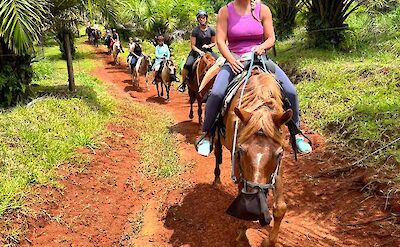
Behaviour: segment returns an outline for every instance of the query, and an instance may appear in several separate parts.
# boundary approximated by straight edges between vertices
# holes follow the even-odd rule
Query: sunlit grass
[[[398,23],[394,25],[395,16],[382,16],[376,17],[371,25],[384,27],[384,23],[393,23],[388,26],[387,35],[382,33],[378,36],[366,32],[369,27],[365,25],[368,21],[364,13],[360,13],[361,19],[356,19],[357,15],[349,19],[351,29],[356,37],[349,37],[345,49],[331,50],[326,50],[307,48],[307,43],[299,37],[303,37],[301,32],[291,39],[277,44],[278,54],[273,59],[283,66],[297,86],[303,121],[309,126],[323,134],[332,143],[348,147],[355,159],[359,159],[386,145],[392,141],[400,137],[400,55],[392,47],[400,47],[400,39],[394,37],[399,35],[400,31]],[[399,169],[398,164],[393,170],[387,162],[388,157],[394,157],[397,165],[400,161],[400,142],[397,142],[376,155],[365,160],[362,165],[368,167],[374,167],[384,176],[392,180]],[[400,184],[396,185],[400,188]]]
[[[96,148],[99,136],[104,132],[104,126],[115,110],[115,105],[112,99],[107,94],[104,86],[100,81],[89,75],[90,70],[96,65],[96,61],[86,46],[79,46],[77,58],[74,62],[75,78],[77,89],[76,93],[68,92],[66,66],[66,62],[60,59],[60,53],[57,46],[45,47],[45,58],[33,65],[34,73],[33,88],[38,98],[29,105],[16,107],[8,110],[3,110],[0,114],[0,217],[7,211],[23,207],[25,194],[32,185],[49,184],[56,184],[55,169],[67,161],[73,164],[80,161],[75,154],[75,150],[80,147]]]

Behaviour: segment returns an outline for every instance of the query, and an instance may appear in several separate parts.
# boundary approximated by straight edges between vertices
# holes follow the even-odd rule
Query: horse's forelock
[[[281,131],[275,124],[272,117],[273,114],[283,114],[282,99],[280,88],[277,81],[275,79],[271,74],[261,73],[250,78],[242,100],[241,108],[252,113],[252,117],[246,126],[245,125],[239,134],[239,144],[244,142],[254,134],[261,130],[263,131],[266,136],[273,138],[276,142],[281,143],[283,142],[283,137]]]

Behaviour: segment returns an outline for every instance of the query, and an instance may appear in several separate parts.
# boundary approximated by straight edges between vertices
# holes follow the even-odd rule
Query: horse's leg
[[[132,66],[130,63],[129,68],[130,69],[132,76],[132,85],[135,86],[135,72],[132,68]]]
[[[278,235],[281,222],[286,212],[287,206],[284,200],[283,189],[283,184],[282,180],[281,175],[278,175],[276,179],[274,194],[274,198],[273,217],[274,217],[272,230],[271,231],[269,235],[269,239],[264,239],[262,243],[262,247],[270,247],[274,246],[277,242]]]
[[[239,243],[238,244],[237,246],[244,247],[251,247],[249,243],[249,241],[246,235],[247,225],[243,222],[239,227],[238,231],[238,235],[235,240]]]
[[[160,96],[159,87],[158,83],[159,84],[157,80],[155,78],[155,83],[157,90],[157,94],[159,98]],[[162,85],[160,81],[161,87],[162,89]]]
[[[221,175],[220,165],[222,162],[222,146],[221,142],[218,137],[215,141],[214,148],[215,148],[214,152],[216,165],[214,171],[214,180],[213,185],[216,186],[221,184],[220,173]],[[217,128],[217,132],[219,131]]]
[[[147,71],[144,75],[146,84],[146,92],[148,89],[148,75]]]
[[[169,97],[170,89],[170,85],[165,85],[167,97],[167,101],[169,101],[170,95]]]
[[[198,108],[198,116],[199,126],[203,125],[202,124],[202,100],[201,98],[197,98]]]
[[[161,90],[161,96],[165,95],[164,94],[164,86],[163,88],[164,84],[162,81],[162,78],[160,84]]]
[[[188,88],[188,92],[190,101],[189,100],[190,104],[190,108],[189,117],[191,119],[193,119],[194,116],[193,111],[193,104],[195,100],[194,93],[190,88]]]

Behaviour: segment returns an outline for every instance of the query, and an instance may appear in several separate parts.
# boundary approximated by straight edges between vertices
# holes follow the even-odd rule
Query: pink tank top
[[[231,2],[227,5],[228,11],[228,26],[227,30],[228,46],[229,50],[237,55],[241,55],[245,53],[250,52],[252,48],[262,43],[263,41],[263,27],[261,23],[252,17],[254,16],[250,13],[241,17],[236,11],[233,2]],[[261,3],[259,1],[255,7],[255,15],[260,18]]]

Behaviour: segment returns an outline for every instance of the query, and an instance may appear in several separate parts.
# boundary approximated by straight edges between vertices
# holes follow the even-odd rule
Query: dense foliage
[[[209,14],[211,22],[215,19],[213,15],[213,10],[209,2],[201,0],[194,0],[189,2],[184,0],[126,0],[126,6],[121,6],[119,20],[123,26],[119,28],[128,30],[129,35],[134,35],[146,39],[152,40],[158,34],[163,34],[167,36],[167,43],[174,39],[178,39],[183,37],[188,38],[191,30],[196,24],[196,13],[202,9],[206,10]]]
[[[348,25],[344,22],[361,4],[363,0],[302,0],[307,9],[306,17],[307,16],[306,26],[308,33],[309,41],[312,46],[318,46],[322,47],[337,46],[344,40],[344,30],[348,29]]]
[[[293,30],[295,26],[295,22],[296,16],[298,12],[301,8],[302,4],[301,0],[271,0],[265,2],[270,8],[273,16],[274,22],[275,33],[278,39],[281,40],[285,39],[289,37],[293,34]]]

